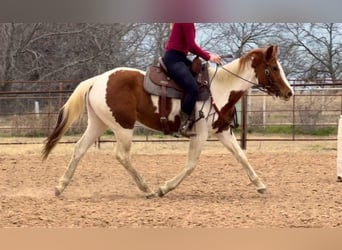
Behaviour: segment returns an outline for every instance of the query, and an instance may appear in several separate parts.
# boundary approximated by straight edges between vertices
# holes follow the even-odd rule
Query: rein
[[[225,71],[242,80],[247,82],[251,84],[256,88],[261,91],[267,94],[272,94],[272,92],[270,91],[272,88],[272,80],[270,76],[270,71],[267,66],[266,70],[265,68],[265,74],[268,80],[268,85],[262,86],[259,85],[261,84],[256,83],[244,78],[237,74],[225,68],[221,65],[216,64],[216,70],[215,75],[219,66],[220,67]]]

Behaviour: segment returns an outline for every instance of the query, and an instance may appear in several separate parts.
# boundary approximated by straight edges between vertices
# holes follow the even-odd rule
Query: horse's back
[[[119,67],[106,72],[89,79],[87,81],[91,80],[95,82],[94,83],[91,91],[92,95],[94,101],[97,100],[118,99],[125,98],[125,92],[130,89],[139,88],[143,79],[145,72],[137,69],[123,67]],[[135,93],[130,92],[131,95]]]

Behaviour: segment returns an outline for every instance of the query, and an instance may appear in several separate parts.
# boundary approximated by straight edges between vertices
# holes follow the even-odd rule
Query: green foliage
[[[337,133],[337,127],[333,126],[321,127],[316,127],[312,129],[309,132],[307,129],[300,127],[295,127],[291,125],[276,125],[278,126],[273,125],[273,126],[260,127],[250,126],[248,129],[248,133],[253,133],[274,134],[291,134],[302,135],[321,136],[325,136],[336,135]]]
[[[337,127],[323,127],[325,128],[320,128],[315,130],[315,131],[312,132],[312,135],[318,136],[322,136],[337,135]]]

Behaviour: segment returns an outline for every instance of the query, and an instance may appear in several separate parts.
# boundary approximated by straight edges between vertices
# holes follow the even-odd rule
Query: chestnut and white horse
[[[137,121],[152,129],[162,131],[160,120],[161,116],[159,107],[160,97],[148,94],[143,87],[145,72],[131,68],[120,67],[91,78],[80,83],[59,112],[58,120],[55,129],[46,139],[42,154],[45,160],[61,138],[70,127],[82,114],[86,105],[88,114],[88,123],[87,128],[80,140],[76,144],[73,155],[65,172],[55,189],[55,194],[59,196],[68,185],[80,160],[87,150],[104,131],[109,128],[115,133],[116,141],[115,154],[117,159],[125,168],[133,178],[140,190],[146,193],[146,197],[162,196],[174,189],[188,176],[192,173],[197,163],[203,146],[207,139],[209,134],[216,136],[219,140],[235,157],[243,166],[251,182],[255,185],[258,192],[262,193],[266,190],[266,186],[258,176],[248,161],[245,154],[239,145],[229,125],[226,116],[230,114],[235,104],[246,91],[254,85],[271,95],[288,101],[293,94],[292,89],[277,58],[278,48],[275,44],[266,48],[259,48],[251,50],[240,58],[218,68],[209,67],[209,75],[212,80],[210,87],[211,95],[208,101],[196,102],[196,118],[199,117],[199,109],[203,112],[204,118],[198,120],[193,127],[197,135],[190,138],[187,161],[183,169],[171,179],[154,191],[150,188],[132,164],[130,154],[134,126]],[[177,132],[180,122],[179,116],[180,106],[180,99],[167,99],[168,125],[171,131]]]

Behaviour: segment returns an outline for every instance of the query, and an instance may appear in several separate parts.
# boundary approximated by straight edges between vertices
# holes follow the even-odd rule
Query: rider
[[[171,23],[171,33],[165,48],[164,61],[170,76],[173,79],[183,88],[186,93],[181,108],[180,116],[181,124],[179,131],[182,135],[188,137],[197,135],[193,132],[189,131],[189,127],[191,123],[190,118],[194,109],[199,90],[197,83],[189,68],[191,62],[187,57],[188,51],[206,60],[217,64],[221,64],[221,59],[218,55],[209,53],[201,48],[195,41],[196,31],[194,23]]]

